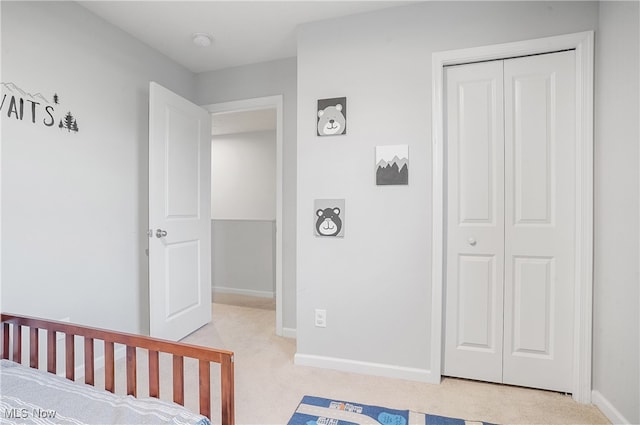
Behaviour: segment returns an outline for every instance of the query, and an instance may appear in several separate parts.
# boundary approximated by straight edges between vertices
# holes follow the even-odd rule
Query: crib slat
[[[136,348],[131,346],[127,346],[126,353],[126,366],[127,390],[127,394],[136,397],[137,393],[137,389],[136,360]]]
[[[57,340],[56,335],[58,334],[54,331],[49,330],[47,333],[47,368],[48,372],[56,374],[57,370],[57,348],[56,346]]]
[[[158,351],[149,350],[148,354],[149,358],[149,393],[150,397],[154,397],[159,398],[159,355]]]
[[[94,354],[94,338],[85,337],[84,342],[84,353],[85,375],[85,383],[93,386],[95,381]]]
[[[22,363],[22,325],[18,325],[13,328],[14,332],[13,337],[13,361],[18,363]]]
[[[234,360],[233,355],[223,357],[221,364],[221,406],[222,410],[221,415],[222,423],[227,424],[235,424],[235,400],[234,396],[235,392],[234,383]]]
[[[75,350],[74,335],[67,333],[65,336],[65,366],[66,378],[70,380],[75,381]]]
[[[2,330],[3,328],[3,345],[2,358],[7,360],[9,359],[10,339],[10,328],[9,323],[3,323]]]
[[[211,397],[210,380],[211,382],[210,373],[210,362],[203,360],[199,360],[199,398],[200,414],[205,415],[203,416],[211,417]]]
[[[173,401],[181,405],[184,405],[184,359],[182,356],[174,355],[173,358]]]
[[[39,329],[31,326],[30,331],[30,361],[30,368],[38,368],[39,359],[39,355],[38,338]]]
[[[112,342],[105,341],[104,345],[105,349],[105,389],[113,394],[115,390],[115,368],[114,347],[114,343]]]

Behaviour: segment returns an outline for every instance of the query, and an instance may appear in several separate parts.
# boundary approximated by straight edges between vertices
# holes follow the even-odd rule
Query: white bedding
[[[137,399],[131,396],[116,395],[89,385],[74,382],[53,374],[23,366],[8,360],[0,360],[0,424],[22,424],[26,423],[43,424],[179,424],[209,425],[210,421],[206,417],[192,412],[180,405],[151,398]]]

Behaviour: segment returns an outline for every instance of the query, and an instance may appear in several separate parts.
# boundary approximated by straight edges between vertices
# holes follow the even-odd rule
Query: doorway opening
[[[212,115],[211,175],[212,249],[212,297],[215,302],[275,310],[277,335],[282,335],[282,212],[282,96],[273,96],[204,106]]]

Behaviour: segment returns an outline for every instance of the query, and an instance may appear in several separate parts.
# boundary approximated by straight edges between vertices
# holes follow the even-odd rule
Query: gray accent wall
[[[275,297],[275,220],[212,220],[212,272],[213,288],[215,292],[228,293],[271,298]]]
[[[285,330],[292,331],[296,329],[296,191],[296,153],[297,65],[295,57],[274,61],[197,74],[196,81],[197,103],[203,105],[277,95],[283,95],[283,157],[283,227],[282,231],[283,241],[283,326]]]
[[[56,92],[61,103],[54,108],[58,114],[72,111],[80,130],[75,133],[42,124],[43,114],[41,109],[34,124],[26,116],[22,121],[2,115],[2,235],[1,308],[3,312],[13,312],[55,319],[70,318],[73,322],[131,332],[148,333],[148,263],[145,251],[148,245],[148,118],[149,82],[153,80],[184,97],[194,100],[195,75],[74,2],[1,2],[2,82],[10,82],[33,94],[40,92],[51,100]]]

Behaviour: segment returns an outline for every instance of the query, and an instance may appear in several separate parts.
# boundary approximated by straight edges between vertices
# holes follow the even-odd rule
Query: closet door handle
[[[467,241],[470,246],[474,246],[478,243],[477,242],[473,237],[469,237]]]
[[[167,235],[167,230],[157,229],[156,233],[156,237],[159,238],[166,237]]]

